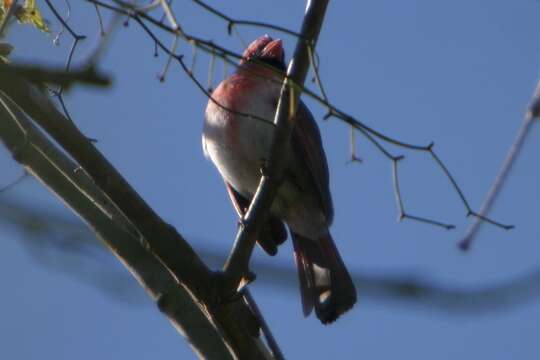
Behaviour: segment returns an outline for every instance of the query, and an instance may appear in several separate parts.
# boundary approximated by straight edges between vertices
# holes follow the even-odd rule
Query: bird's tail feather
[[[329,232],[315,241],[292,232],[292,237],[300,283],[300,287],[304,316],[309,315],[314,307],[317,316],[324,325],[333,322],[342,314],[351,308],[356,303],[356,289]]]

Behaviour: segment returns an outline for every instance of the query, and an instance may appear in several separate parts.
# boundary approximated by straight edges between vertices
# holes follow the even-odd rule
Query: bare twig
[[[62,17],[54,6],[50,1],[51,0],[45,0],[49,8],[54,15],[64,28],[68,30],[68,31],[74,39],[78,40],[82,40],[86,38],[86,36],[77,34],[67,23],[65,19]],[[69,7],[69,2],[68,5]]]
[[[106,34],[104,27],[103,22],[102,16],[99,8],[95,3],[94,6],[96,11],[96,15],[98,19],[98,21],[100,32],[100,36],[104,37]]]
[[[485,218],[488,214],[503,186],[512,168],[524,145],[528,134],[529,134],[533,124],[537,123],[540,116],[540,80],[537,85],[530,104],[520,128],[513,143],[509,149],[505,159],[493,184],[486,196],[479,213],[479,216]],[[463,250],[469,249],[481,225],[478,217],[471,225],[464,237],[459,243],[459,247]]]
[[[207,90],[208,92],[212,92],[213,90],[213,85],[215,69],[215,62],[216,58],[215,54],[212,54],[210,59],[208,72],[207,85]]]
[[[67,19],[64,19],[59,13],[50,0],[45,0],[48,6],[53,13],[56,18],[62,25],[64,30],[66,28],[73,39],[73,42],[69,51],[66,62],[65,67],[66,73],[70,69],[74,54],[77,47],[82,40],[86,39],[86,36],[78,34],[68,25],[67,20],[70,16],[71,11],[69,2],[66,2],[68,9],[68,14]],[[56,96],[60,104],[65,115],[69,120],[73,122],[70,114],[65,104],[63,96],[64,86],[60,84],[56,90],[52,90],[52,94]],[[55,41],[56,42],[58,41],[58,37]]]
[[[349,133],[350,135],[349,139],[350,143],[350,158],[348,162],[349,163],[357,162],[358,163],[362,162],[361,158],[357,156],[356,145],[356,132],[355,130],[351,125]]]
[[[448,230],[455,228],[455,225],[443,223],[429,218],[421,217],[413,215],[406,213],[403,202],[401,194],[398,173],[398,162],[404,159],[404,156],[399,156],[392,159],[392,167],[394,190],[395,195],[399,213],[398,214],[398,221],[405,219],[411,219],[416,221],[425,223],[437,226],[442,227]]]
[[[256,21],[246,20],[234,19],[221,12],[215,8],[209,5],[202,1],[198,0],[192,0],[193,2],[202,7],[209,12],[221,18],[227,22],[227,26],[229,35],[231,35],[234,25],[244,25],[248,26],[257,27],[279,31],[299,38],[303,37],[302,33],[298,33],[283,27],[268,23],[260,22]]]
[[[292,85],[327,108],[328,112],[324,119],[333,117],[345,122],[365,136],[369,134],[373,137],[368,139],[382,152],[382,148],[375,138],[393,145],[414,151],[427,152],[437,164],[451,183],[456,193],[465,207],[467,216],[474,216],[482,220],[504,229],[510,229],[513,225],[506,225],[482,216],[473,211],[466,200],[461,189],[447,168],[434,151],[432,144],[426,145],[417,145],[401,141],[386,135],[359,121],[352,116],[334,106],[325,97],[325,93],[321,97],[301,84],[297,84],[290,78],[289,80]],[[158,45],[161,49],[170,54],[167,48],[163,45],[152,31],[143,21],[146,21],[159,28],[172,34],[178,34],[174,27],[170,27],[155,19],[143,12],[138,12],[134,9],[128,10],[110,5],[99,0],[86,0],[92,3],[97,4],[107,9],[127,15],[134,19],[144,28],[147,33]],[[182,32],[182,36],[201,50],[223,59],[224,64],[236,65],[229,57],[238,59],[242,56],[209,41]],[[241,114],[224,106],[211,97],[207,89],[198,81],[190,70],[182,61],[182,57],[178,55],[177,59],[183,70],[197,86],[208,98],[219,106],[234,113],[263,121],[271,121],[249,114]],[[388,153],[383,151],[384,155],[390,159],[394,157]],[[301,42],[307,42],[300,35]],[[259,23],[254,26],[262,26],[265,24]],[[409,218],[416,220],[415,216],[409,216]],[[316,54],[312,48],[313,56]],[[271,67],[269,70],[277,71]],[[266,66],[263,62],[260,66]],[[213,10],[211,12],[217,15]]]

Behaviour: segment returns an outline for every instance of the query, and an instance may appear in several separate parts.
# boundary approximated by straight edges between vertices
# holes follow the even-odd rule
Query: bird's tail
[[[300,287],[304,316],[309,315],[314,307],[317,316],[324,325],[333,322],[342,314],[351,308],[356,303],[356,289],[329,232],[327,234],[316,240],[312,240],[292,232],[292,237],[300,283]]]

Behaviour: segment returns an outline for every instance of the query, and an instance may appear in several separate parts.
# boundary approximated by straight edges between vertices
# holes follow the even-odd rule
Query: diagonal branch
[[[125,221],[101,191],[83,171],[79,171],[79,166],[58,149],[19,109],[4,93],[0,91],[0,139],[13,154],[15,159],[59,197],[89,225],[111,252],[123,263],[157,303],[160,309],[177,329],[187,336],[194,350],[206,358],[216,358],[233,359],[223,340],[221,334],[198,305],[196,300],[182,287],[177,284],[176,280],[166,267],[154,256],[146,250],[136,237],[136,233]]]
[[[243,278],[248,274],[249,262],[258,232],[268,215],[273,200],[281,181],[283,169],[283,164],[294,125],[293,118],[296,112],[300,94],[300,89],[292,84],[303,84],[309,68],[309,47],[313,48],[316,43],[323,21],[329,0],[314,0],[307,3],[306,11],[301,31],[302,38],[307,40],[298,40],[294,54],[289,64],[286,77],[284,81],[278,103],[274,122],[276,126],[269,156],[258,187],[244,218],[231,253],[224,267],[225,273],[230,277],[232,289],[237,289]]]
[[[170,225],[164,222],[135,191],[108,161],[78,129],[75,125],[61,114],[46,96],[16,73],[0,73],[0,88],[54,139],[87,173],[95,184],[115,206],[137,232],[142,245],[153,254],[198,301],[198,305],[204,308],[208,315],[220,330],[236,358],[271,358],[269,350],[263,345],[259,332],[259,325],[253,313],[240,296],[225,303],[221,302],[220,291],[213,274],[197,255],[184,238]]]
[[[534,123],[538,123],[540,118],[540,80],[539,80],[523,122],[513,143],[508,151],[507,155],[496,178],[483,203],[479,213],[476,219],[469,228],[464,238],[460,241],[459,246],[462,250],[468,250],[481,225],[482,219],[486,217],[500,192],[517,158]]]

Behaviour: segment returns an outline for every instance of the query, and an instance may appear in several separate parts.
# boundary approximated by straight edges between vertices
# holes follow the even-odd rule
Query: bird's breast
[[[275,110],[275,105],[267,89],[252,84],[232,81],[223,83],[217,88],[212,97],[215,101],[210,100],[206,110],[203,137],[203,146],[207,155],[214,163],[226,181],[244,196],[251,197],[256,190],[260,176],[260,171],[263,161],[267,159],[272,139],[274,126],[272,122]]]

